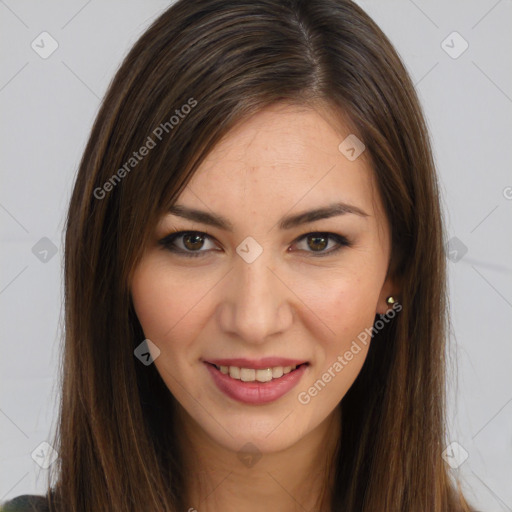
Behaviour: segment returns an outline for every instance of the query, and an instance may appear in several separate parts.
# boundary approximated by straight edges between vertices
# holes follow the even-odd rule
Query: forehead
[[[265,108],[237,125],[217,144],[204,161],[201,169],[211,168],[220,171],[226,163],[241,164],[245,168],[262,169],[272,167],[295,168],[299,167],[311,168],[311,159],[319,159],[320,166],[328,157],[339,156],[338,144],[351,132],[341,119],[336,119],[325,110],[314,109],[310,107],[285,104],[277,104]],[[313,175],[322,169],[311,169]]]
[[[240,214],[280,212],[291,209],[295,204],[298,211],[341,201],[357,205],[373,216],[379,217],[382,211],[375,193],[374,173],[364,152],[354,161],[349,160],[339,149],[340,143],[352,134],[350,126],[341,116],[335,115],[326,108],[316,108],[286,104],[277,104],[264,109],[234,127],[212,150],[202,163],[183,192],[178,202],[188,206],[198,206],[198,200],[212,210]]]

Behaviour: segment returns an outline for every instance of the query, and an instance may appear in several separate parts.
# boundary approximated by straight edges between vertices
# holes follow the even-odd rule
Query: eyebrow
[[[353,205],[340,202],[293,215],[283,217],[279,222],[279,229],[284,230],[290,229],[300,225],[313,222],[319,220],[347,214],[353,214],[365,218],[370,216],[361,209]],[[228,231],[233,231],[233,226],[231,222],[220,215],[186,207],[182,205],[174,205],[169,208],[169,213],[193,221],[212,226]]]

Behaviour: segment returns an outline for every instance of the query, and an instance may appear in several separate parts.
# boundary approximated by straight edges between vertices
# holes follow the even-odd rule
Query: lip
[[[304,360],[291,359],[275,357],[264,357],[266,358],[254,359],[239,358],[223,359],[210,359],[203,361],[219,366],[233,366],[241,368],[258,369],[264,369],[272,367],[284,366],[297,366],[308,362]]]
[[[245,404],[258,405],[274,402],[286,394],[297,385],[306,371],[309,365],[303,362],[282,364],[283,361],[288,362],[293,361],[282,359],[272,358],[266,360],[279,361],[279,364],[270,364],[262,365],[261,360],[257,363],[253,360],[250,367],[247,360],[239,359],[232,359],[220,360],[222,364],[204,361],[205,365],[218,389],[231,398],[237,401]],[[223,366],[239,366],[240,362],[244,363],[239,367],[260,369],[275,366],[294,366],[296,363],[301,365],[289,373],[269,382],[244,382],[240,380],[234,379],[225,374],[221,373],[214,365]],[[258,367],[252,366],[258,363]],[[237,364],[233,364],[236,360]]]

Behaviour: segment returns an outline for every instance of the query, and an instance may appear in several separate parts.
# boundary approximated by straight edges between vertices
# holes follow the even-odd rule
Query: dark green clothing
[[[0,505],[0,512],[49,512],[49,507],[48,500],[45,496],[33,495],[21,495]]]

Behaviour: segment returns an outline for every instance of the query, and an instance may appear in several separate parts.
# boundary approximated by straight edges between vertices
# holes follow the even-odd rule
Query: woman
[[[297,0],[273,1],[181,0],[159,17],[135,45],[114,78],[97,118],[78,173],[68,213],[65,250],[66,328],[60,425],[54,442],[60,457],[47,496],[37,507],[69,511],[111,510],[224,511],[295,510],[391,512],[472,510],[451,481],[441,455],[444,448],[444,363],[446,320],[445,263],[437,181],[424,120],[409,76],[386,36],[358,6],[347,0]]]

